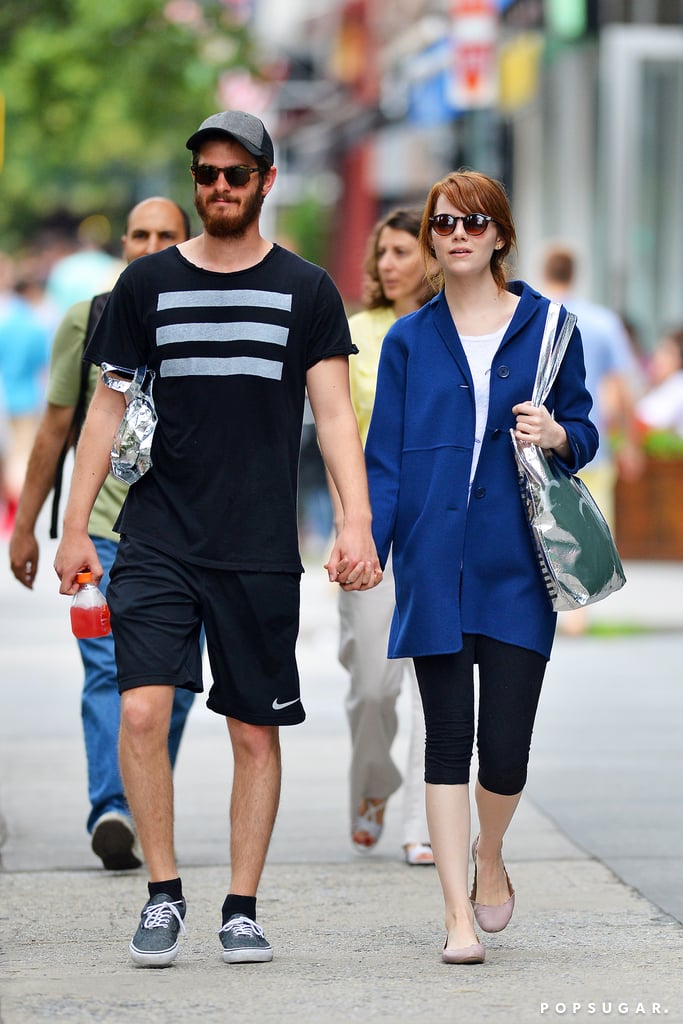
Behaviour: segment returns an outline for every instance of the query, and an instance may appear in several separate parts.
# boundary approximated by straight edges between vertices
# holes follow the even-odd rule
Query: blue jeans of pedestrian
[[[85,674],[81,705],[87,763],[89,800],[91,807],[87,822],[87,830],[91,833],[97,820],[104,813],[114,811],[130,815],[119,770],[118,743],[120,708],[113,637],[111,633],[104,637],[78,641]],[[172,767],[174,766],[187,716],[194,698],[194,693],[178,688],[175,695],[169,733],[169,753]],[[106,594],[110,571],[118,546],[116,541],[91,536],[104,571],[99,588]]]

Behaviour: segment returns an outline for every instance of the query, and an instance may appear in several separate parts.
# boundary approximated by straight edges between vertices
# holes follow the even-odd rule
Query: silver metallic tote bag
[[[554,611],[574,610],[599,601],[623,587],[626,581],[621,561],[608,525],[584,482],[579,478],[565,473],[553,458],[536,445],[520,446],[511,430],[513,450],[518,470],[521,494],[540,568]],[[548,396],[560,366],[576,322],[576,317],[568,312],[561,331],[557,334],[560,305],[550,302],[531,402],[539,407]]]

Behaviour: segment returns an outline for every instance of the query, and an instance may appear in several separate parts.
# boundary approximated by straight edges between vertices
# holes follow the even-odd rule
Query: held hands
[[[54,562],[54,568],[61,581],[59,593],[65,595],[74,595],[79,587],[75,576],[80,572],[88,570],[92,572],[94,582],[98,584],[103,574],[103,570],[95,548],[87,533],[65,531],[63,537],[56,554]]]
[[[545,406],[535,406],[528,401],[515,405],[511,410],[516,417],[515,436],[518,442],[523,445],[536,445],[545,450],[555,450],[561,457],[569,454],[569,446],[565,429],[557,423]]]
[[[355,530],[347,526],[340,530],[329,558],[324,567],[328,572],[328,578],[331,583],[337,583],[345,590],[369,590],[381,582],[383,576],[370,530]]]

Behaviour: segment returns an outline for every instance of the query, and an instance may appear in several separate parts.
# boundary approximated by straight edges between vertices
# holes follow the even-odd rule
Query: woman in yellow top
[[[375,847],[381,835],[388,798],[404,783],[402,839],[405,858],[408,864],[433,864],[424,804],[424,719],[411,660],[387,660],[388,634],[394,606],[394,585],[389,562],[381,586],[362,594],[339,591],[340,629],[339,661],[350,673],[350,687],[346,702],[352,745],[350,776],[351,836],[354,847],[364,854]],[[352,338],[359,352],[349,360],[351,395],[364,445],[374,402],[379,356],[384,336],[397,318],[419,308],[433,294],[425,279],[425,270],[417,240],[423,211],[410,209],[393,211],[376,224],[369,241],[365,269],[365,310],[349,318]],[[390,753],[398,725],[396,705],[405,671],[410,677],[412,717],[408,761],[403,779]]]

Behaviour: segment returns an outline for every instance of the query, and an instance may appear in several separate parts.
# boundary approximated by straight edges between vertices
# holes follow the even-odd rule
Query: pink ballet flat
[[[476,943],[469,946],[452,949],[444,948],[442,954],[442,959],[444,963],[461,965],[478,964],[484,963],[485,959],[485,949],[482,943]]]
[[[476,922],[482,930],[489,933],[501,932],[508,925],[513,913],[515,901],[515,894],[507,870],[503,867],[510,897],[501,905],[487,905],[476,902],[477,878],[476,856],[479,836],[472,845],[472,855],[475,867],[473,884],[470,897]]]

